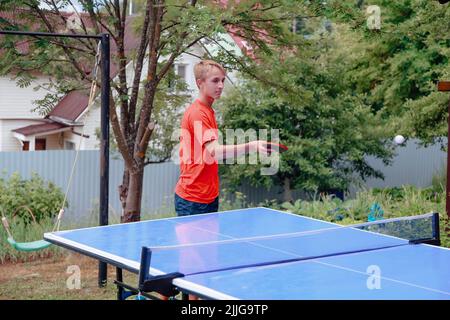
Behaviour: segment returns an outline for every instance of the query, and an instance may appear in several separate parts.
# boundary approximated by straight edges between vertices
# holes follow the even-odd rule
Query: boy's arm
[[[256,141],[252,141],[248,143],[235,145],[220,145],[217,140],[212,140],[214,141],[206,142],[205,146],[209,153],[218,160],[222,160],[232,158],[236,158],[242,155],[256,152],[259,150],[260,153],[266,152],[267,154],[268,150],[266,147],[267,142],[258,140]]]

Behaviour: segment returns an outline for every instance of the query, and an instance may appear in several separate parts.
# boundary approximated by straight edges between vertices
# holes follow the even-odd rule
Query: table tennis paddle
[[[267,142],[266,147],[268,151],[269,155],[272,151],[275,151],[281,153],[282,153],[288,150],[288,147],[280,143]]]

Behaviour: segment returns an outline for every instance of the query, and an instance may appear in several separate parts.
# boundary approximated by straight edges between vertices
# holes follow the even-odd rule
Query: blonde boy
[[[213,60],[203,60],[195,65],[194,72],[196,83],[199,89],[199,96],[186,110],[183,116],[181,124],[180,147],[180,176],[175,189],[175,209],[178,216],[214,212],[218,211],[219,201],[219,189],[218,160],[235,157],[252,152],[268,152],[266,141],[253,141],[248,143],[236,145],[219,145],[218,140],[218,129],[214,110],[212,106],[215,100],[220,98],[224,88],[226,72],[222,66]]]

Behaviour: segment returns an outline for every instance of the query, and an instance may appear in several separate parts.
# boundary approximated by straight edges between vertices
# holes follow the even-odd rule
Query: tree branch
[[[146,7],[145,14],[142,31],[143,32],[139,46],[136,59],[136,63],[133,82],[131,95],[129,103],[129,126],[134,128],[135,121],[137,100],[140,87],[142,70],[143,68],[143,63],[145,56],[146,49],[148,45],[148,37],[150,17],[151,5],[152,5],[149,0]]]
[[[153,101],[157,85],[156,73],[157,67],[157,53],[156,49],[158,48],[161,35],[161,23],[163,10],[162,6],[150,5],[150,14],[151,18],[149,26],[150,31],[149,32],[150,39],[149,40],[149,58],[147,76],[147,81],[145,88],[143,103],[139,117],[139,125],[135,139],[135,147],[138,148],[141,144],[145,129],[150,118],[153,105]],[[146,151],[137,149],[136,152],[144,152]],[[157,5],[161,2],[157,0]]]
[[[84,71],[75,58],[68,49],[67,47],[63,46],[62,47],[62,48],[64,52],[71,62],[72,64],[79,73],[81,75],[81,79],[86,79],[86,75]],[[45,15],[39,7],[34,8],[43,21],[47,28],[50,32],[55,33],[53,26],[54,25],[50,23]]]
[[[114,132],[118,148],[124,158],[125,166],[130,172],[134,172],[135,170],[134,162],[132,154],[129,152],[125,137],[121,129],[117,115],[115,103],[111,91],[110,93],[110,120],[112,128]]]

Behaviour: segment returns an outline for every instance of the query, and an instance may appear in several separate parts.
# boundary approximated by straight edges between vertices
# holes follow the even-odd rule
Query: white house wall
[[[83,143],[80,149],[87,150],[92,150],[100,148],[100,142],[97,138],[96,131],[100,131],[101,117],[101,108],[94,105],[89,110],[86,117],[85,124],[84,134],[89,135],[89,139],[82,139]],[[81,133],[81,127],[76,131]]]
[[[81,139],[81,150],[98,150],[100,147],[100,142],[95,132],[100,130],[100,118],[101,114],[100,103],[94,103],[94,105],[90,108],[89,108],[87,113],[83,115],[84,116],[77,121],[84,123],[84,129],[81,127],[75,127],[74,130],[77,133],[82,134],[89,136],[89,138],[80,139],[80,135],[69,132],[71,131],[66,132],[64,137],[65,141],[69,141],[73,143],[77,149]],[[110,134],[112,135],[112,131]]]
[[[56,133],[48,136],[42,137],[36,137],[37,139],[40,138],[45,138],[46,140],[46,150],[59,150],[63,148],[64,144],[64,137],[63,133],[59,132],[61,133]]]
[[[25,126],[43,123],[42,121],[22,120],[0,120],[0,129],[1,133],[0,138],[0,152],[11,151],[18,151],[22,150],[22,146],[18,139],[14,137],[12,130]]]
[[[0,77],[0,119],[35,119],[43,117],[36,112],[32,112],[30,111],[36,107],[31,103],[35,100],[44,98],[44,97],[47,92],[44,90],[33,91],[37,85],[41,85],[48,82],[48,78],[40,77],[33,81],[30,86],[23,88],[17,87],[16,81],[11,79],[8,77]]]
[[[190,54],[184,53],[177,58],[174,63],[175,67],[178,65],[184,65],[186,68],[186,76],[185,80],[187,84],[188,90],[188,94],[192,96],[192,101],[197,97],[199,92],[196,83],[194,73],[194,65],[201,60],[197,57],[201,57],[206,53],[199,45],[195,45],[190,48]],[[225,85],[224,94],[232,85],[230,79],[234,84],[236,81],[236,72],[228,72]],[[129,64],[129,69],[127,70],[130,77],[132,76],[132,64]],[[141,76],[141,81],[143,81],[147,78],[144,71]],[[147,61],[144,61],[143,71],[147,70]],[[160,60],[167,59],[167,57],[164,57]],[[132,79],[129,79],[130,86]]]
[[[194,67],[196,63],[200,61],[200,59],[195,56],[187,54],[183,54],[176,60],[176,64],[179,64],[186,65],[186,81],[190,92],[193,98],[197,97],[198,93],[198,87],[197,89],[194,73]],[[192,49],[192,53],[198,56],[200,56],[203,54],[195,45]]]

